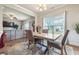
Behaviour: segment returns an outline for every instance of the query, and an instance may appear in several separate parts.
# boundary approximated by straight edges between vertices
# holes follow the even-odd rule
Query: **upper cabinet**
[[[33,16],[25,12],[26,13],[22,12],[23,10],[20,11],[20,10],[16,9],[19,8],[20,9],[21,7],[17,7],[17,5],[14,5],[14,6],[16,6],[16,7],[13,8],[10,7],[13,6],[13,5],[10,6],[10,5],[5,5],[3,6],[3,26],[4,28],[3,29],[6,30],[6,27],[8,27],[8,28],[12,28],[11,30],[13,29],[28,29],[26,27],[29,27],[29,29],[32,29],[34,31],[35,28],[35,16]],[[30,13],[32,13],[30,11],[26,11]],[[29,25],[27,23],[29,23]],[[16,7],[17,7],[17,8]]]

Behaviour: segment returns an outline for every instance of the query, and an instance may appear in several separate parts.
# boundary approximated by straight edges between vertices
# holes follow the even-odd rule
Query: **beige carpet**
[[[36,52],[32,52],[32,50],[28,49],[28,46],[26,42],[20,42],[22,43],[18,43],[10,47],[7,47],[6,54],[9,55],[40,55],[41,52],[39,50],[35,49]]]
[[[33,53],[32,50],[28,49],[27,43],[25,42],[21,42],[19,43],[18,43],[12,46],[7,47],[6,49],[6,53],[2,53],[3,56],[4,54],[11,55],[40,55],[41,51],[37,49],[35,51],[37,52]],[[78,52],[76,51],[74,51],[72,47],[68,46],[66,48],[68,56],[69,55],[76,55],[74,54]],[[56,49],[54,49],[54,51],[53,50],[53,46],[51,49],[50,47],[49,54],[50,55],[58,55],[58,54],[53,51],[59,52],[57,53],[60,53],[60,51]],[[45,54],[48,55],[48,53]]]

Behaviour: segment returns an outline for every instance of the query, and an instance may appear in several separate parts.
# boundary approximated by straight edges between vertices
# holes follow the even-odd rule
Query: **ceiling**
[[[46,4],[47,6],[47,10],[42,11],[42,12],[36,9],[36,7],[39,5],[37,4],[19,4],[16,6],[21,7],[25,10],[27,10],[27,9],[37,14],[45,14],[51,12],[52,10],[63,6],[63,4]],[[20,12],[17,10],[9,8],[6,6],[4,6],[4,14],[12,14],[19,20],[24,20],[29,18],[30,16],[25,14],[25,13]],[[23,11],[23,10],[22,9],[22,11]]]
[[[30,16],[27,15],[16,10],[6,7],[4,7],[3,14],[7,15],[11,15],[10,14],[16,17],[18,21],[19,20],[25,20],[29,18]],[[7,18],[8,18],[8,17],[7,16]]]
[[[42,11],[40,11],[35,8],[39,5],[35,4],[17,4],[22,7],[30,10],[36,13],[40,13]],[[62,6],[62,4],[46,4],[47,6],[47,10],[42,12],[47,12],[51,10],[52,9],[56,8],[60,6]]]

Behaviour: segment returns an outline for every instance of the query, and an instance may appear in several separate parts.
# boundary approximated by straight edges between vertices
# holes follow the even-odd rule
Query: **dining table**
[[[46,52],[49,51],[50,48],[50,44],[49,41],[54,41],[57,40],[62,34],[49,34],[49,33],[39,33],[39,32],[33,32],[33,36],[34,36],[34,38],[38,38],[36,39],[37,40],[39,39],[42,42],[40,43],[41,45],[46,47],[45,54]],[[44,40],[46,40],[46,42],[43,42]],[[48,42],[46,43],[46,42]],[[49,52],[48,52],[49,53]]]
[[[52,40],[53,41],[57,39],[62,35],[60,34],[53,34],[43,33],[33,32],[33,36],[41,39]]]

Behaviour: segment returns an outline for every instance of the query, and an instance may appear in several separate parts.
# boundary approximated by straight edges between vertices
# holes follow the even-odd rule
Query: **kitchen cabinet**
[[[5,30],[3,31],[7,33],[7,36],[8,40],[12,40],[19,39],[24,37],[24,30]]]

